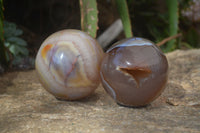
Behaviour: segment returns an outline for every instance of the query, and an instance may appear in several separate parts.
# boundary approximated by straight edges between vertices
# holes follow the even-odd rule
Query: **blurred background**
[[[7,67],[14,69],[30,69],[34,68],[34,59],[42,42],[46,37],[55,32],[62,29],[81,29],[79,0],[8,0],[4,0],[2,6],[3,15],[4,39],[7,59],[9,62]],[[127,0],[127,3],[132,27],[132,31],[134,36],[146,38],[156,43],[157,43],[170,36],[169,29],[169,8],[173,1],[163,0]],[[173,43],[174,47],[170,49],[166,49],[167,45],[160,46],[164,52],[169,52],[178,49],[183,49],[200,48],[200,0],[177,0],[178,4],[177,8],[177,12],[171,12],[178,15],[177,22],[178,27],[176,32],[183,34]],[[120,17],[114,0],[97,0],[98,16],[98,26],[97,37],[100,35]],[[123,32],[110,43],[112,44],[126,37]],[[3,67],[0,67],[0,71],[4,71]]]

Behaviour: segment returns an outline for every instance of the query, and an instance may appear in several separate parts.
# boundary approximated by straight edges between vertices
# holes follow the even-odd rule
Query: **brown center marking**
[[[150,76],[148,75],[151,74],[151,70],[148,68],[135,67],[133,68],[127,68],[119,67],[119,70],[126,74],[131,75],[129,76],[133,77],[136,82],[138,87],[139,87],[140,79]]]

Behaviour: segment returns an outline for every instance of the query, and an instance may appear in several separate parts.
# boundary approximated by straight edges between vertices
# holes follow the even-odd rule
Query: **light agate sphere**
[[[77,30],[63,30],[55,33],[49,36],[42,44],[37,54],[36,61],[36,70],[38,74],[39,79],[44,88],[58,99],[67,100],[77,100],[88,96],[93,93],[95,89],[96,89],[100,82],[99,76],[100,66],[101,61],[103,56],[103,52],[100,46],[95,39],[90,36],[84,32]]]
[[[168,64],[166,56],[162,52],[155,44],[148,40],[141,38],[130,38],[118,42],[113,46],[109,49],[107,51],[102,61],[100,74],[103,86],[108,93],[118,104],[126,106],[134,107],[138,107],[147,105],[157,98],[163,91],[165,87],[167,81],[168,73]]]

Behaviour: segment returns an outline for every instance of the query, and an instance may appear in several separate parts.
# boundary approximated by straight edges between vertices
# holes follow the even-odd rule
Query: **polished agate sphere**
[[[36,59],[36,70],[38,74],[39,79],[44,88],[49,92],[59,99],[68,100],[75,100],[80,99],[86,97],[92,93],[96,89],[100,82],[100,78],[99,74],[100,68],[100,63],[102,59],[103,52],[97,41],[84,32],[77,30],[62,30],[51,35],[43,42],[38,52]]]
[[[109,49],[107,51],[102,61],[100,74],[103,86],[105,89],[118,104],[126,106],[137,107],[148,105],[150,103],[154,100],[161,94],[165,87],[166,81],[167,83],[168,63],[166,57],[158,47],[150,41],[142,38],[129,38],[131,39],[126,39],[118,42],[113,46]]]

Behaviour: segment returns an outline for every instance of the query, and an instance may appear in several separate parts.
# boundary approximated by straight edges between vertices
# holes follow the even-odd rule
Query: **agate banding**
[[[36,68],[38,75],[40,81],[44,88],[49,92],[59,99],[70,100],[75,100],[83,98],[89,96],[96,89],[100,82],[99,72],[100,70],[100,63],[102,59],[103,52],[97,41],[84,32],[77,30],[62,30],[51,35],[43,42],[38,52],[36,59]]]
[[[102,61],[100,74],[103,86],[108,93],[118,104],[126,106],[137,107],[143,106],[147,105],[157,98],[163,91],[165,87],[167,81],[168,73],[168,64],[167,60],[165,56],[162,52],[155,44],[148,40],[141,38],[129,38],[131,39],[126,39],[116,43],[109,49],[107,51]]]

